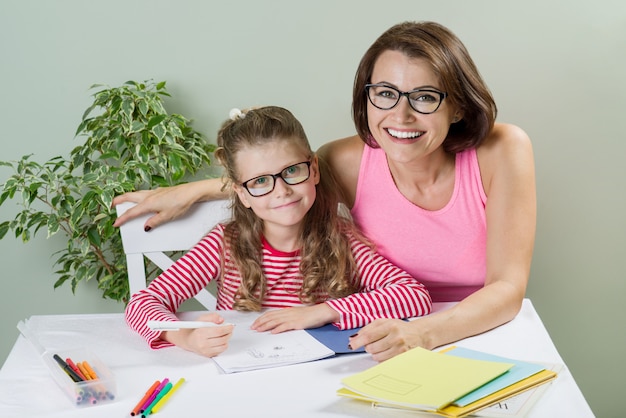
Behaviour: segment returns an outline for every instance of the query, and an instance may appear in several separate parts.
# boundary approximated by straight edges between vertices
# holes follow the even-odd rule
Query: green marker
[[[172,387],[173,386],[171,382],[168,382],[164,387],[158,394],[152,402],[142,413],[142,418],[146,418],[152,411],[152,409],[161,399],[164,396],[169,392]]]

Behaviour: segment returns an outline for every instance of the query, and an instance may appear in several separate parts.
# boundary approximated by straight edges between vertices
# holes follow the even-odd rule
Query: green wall
[[[626,141],[620,125],[626,105],[626,3],[620,0],[591,2],[530,0],[525,2],[475,1],[381,1],[361,0],[293,2],[171,0],[90,2],[82,0],[0,0],[0,159],[7,161],[33,152],[38,162],[69,151],[80,140],[72,138],[84,109],[90,104],[89,86],[94,83],[117,85],[129,79],[167,81],[173,97],[165,103],[169,110],[195,119],[194,126],[211,139],[230,108],[274,103],[291,109],[303,123],[314,145],[354,133],[350,115],[351,84],[359,58],[380,32],[402,20],[436,20],[451,28],[463,39],[493,91],[499,106],[499,120],[521,125],[533,139],[538,181],[538,229],[529,294],[597,417],[618,417],[626,368],[618,356],[626,351],[625,310],[626,242]],[[94,284],[82,285],[74,296],[66,285],[55,290],[51,253],[63,247],[63,239],[42,237],[26,245],[8,236],[0,242],[1,279],[0,360],[4,360],[17,336],[16,321],[35,314],[94,312],[122,312],[123,306],[102,299]],[[0,210],[0,221],[12,218],[15,209],[6,204]],[[11,173],[0,166],[1,181]]]

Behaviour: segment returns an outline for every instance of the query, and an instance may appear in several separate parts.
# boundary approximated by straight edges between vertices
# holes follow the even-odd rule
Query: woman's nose
[[[416,116],[416,112],[410,105],[408,97],[403,96],[397,104],[397,105],[389,110],[394,112],[394,117],[399,121],[404,122],[408,120],[414,120]]]

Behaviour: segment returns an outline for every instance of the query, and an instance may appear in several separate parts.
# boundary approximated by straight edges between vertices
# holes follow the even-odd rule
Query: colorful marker
[[[135,416],[141,412],[141,408],[144,404],[150,397],[158,386],[162,383],[158,380],[152,384],[152,385],[146,392],[145,394],[135,407],[130,413],[131,416]]]
[[[180,378],[176,383],[156,404],[151,410],[151,413],[155,413],[159,411],[176,390],[185,382],[185,378]]]
[[[154,391],[148,399],[142,406],[140,410],[143,413],[147,408],[154,400],[158,395],[161,390],[166,386],[169,381],[170,380],[166,377]]]
[[[152,412],[152,408],[169,392],[172,387],[172,382],[168,382],[162,389],[154,399],[150,405],[142,412],[142,418],[146,417]]]
[[[94,370],[87,361],[83,361],[82,363],[84,367],[88,372],[92,378],[93,380],[98,379],[98,376]]]
[[[84,366],[82,362],[79,362],[75,364],[81,372],[86,378],[87,381],[92,380],[94,379],[92,377],[86,368]]]
[[[60,366],[69,376],[74,382],[79,382],[83,381],[83,380],[61,357],[54,353],[53,357],[54,359]]]
[[[72,358],[66,358],[66,362],[79,377],[81,377],[82,380],[87,380],[87,379],[76,365],[71,359]]]

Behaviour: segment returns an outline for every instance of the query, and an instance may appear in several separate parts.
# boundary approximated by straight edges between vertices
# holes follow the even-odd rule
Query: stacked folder
[[[439,415],[453,418],[466,416],[550,381],[555,378],[557,374],[541,365],[514,360],[460,347],[453,347],[440,352],[434,352],[420,348],[413,349],[357,374],[342,379],[343,388],[337,391],[338,395],[370,402],[382,406],[430,412]]]

